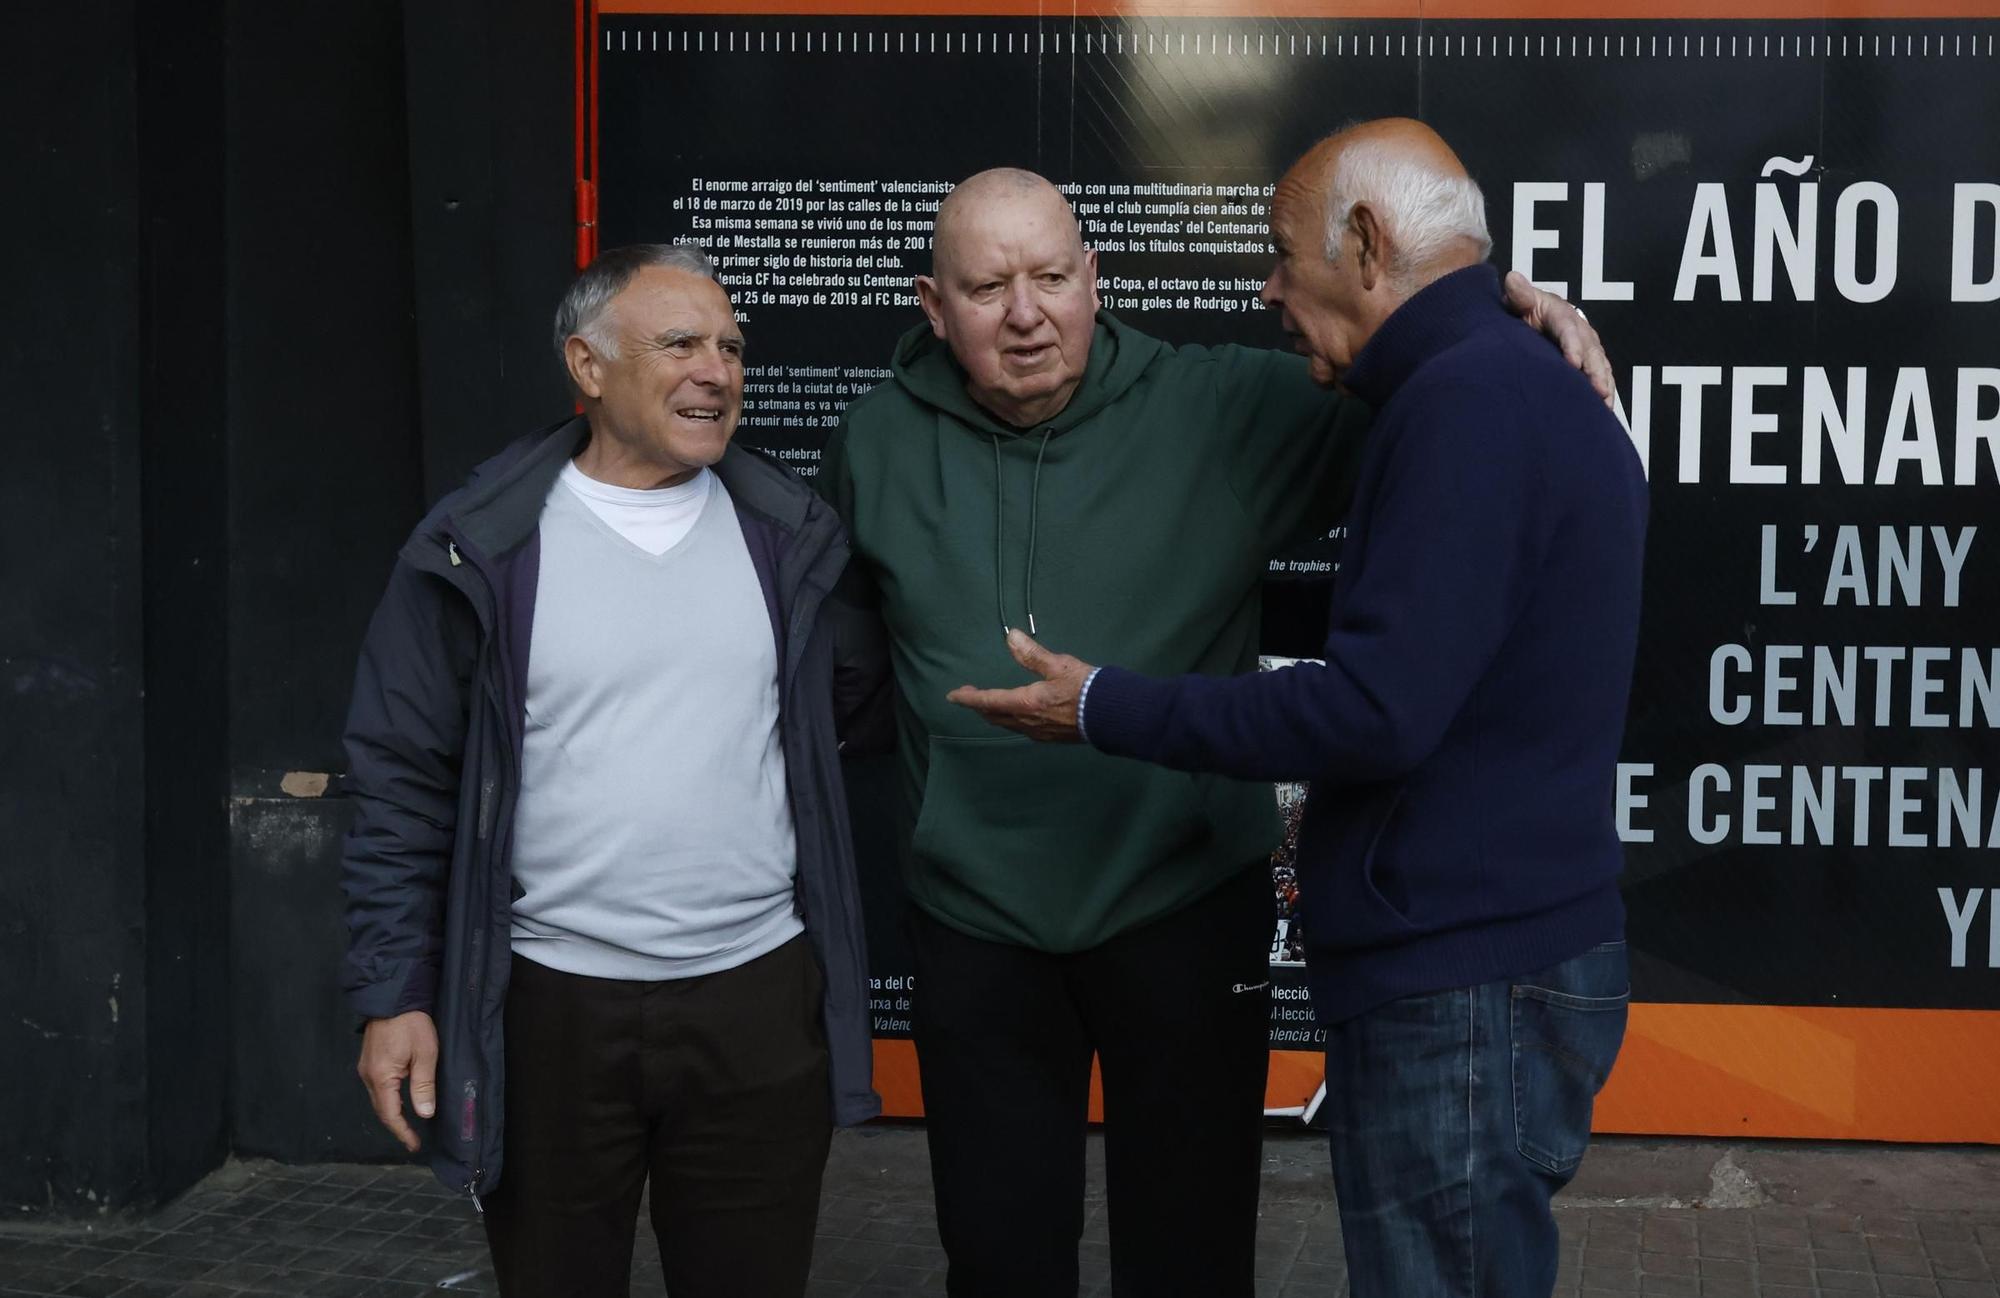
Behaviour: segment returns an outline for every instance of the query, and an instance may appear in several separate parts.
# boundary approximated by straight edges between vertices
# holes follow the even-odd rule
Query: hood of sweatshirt
[[[923,404],[951,416],[984,435],[1002,437],[1058,436],[1082,423],[1129,390],[1167,345],[1129,328],[1101,309],[1097,314],[1090,354],[1082,381],[1061,413],[1028,429],[1007,424],[973,400],[966,388],[966,371],[926,323],[912,328],[898,340],[891,363],[892,379]]]

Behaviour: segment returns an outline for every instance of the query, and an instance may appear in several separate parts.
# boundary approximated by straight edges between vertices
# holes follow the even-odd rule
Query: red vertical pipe
[[[589,94],[588,101],[589,169],[587,178],[589,201],[588,249],[590,257],[594,258],[598,250],[597,201],[597,187],[599,175],[599,74],[598,63],[601,46],[598,0],[582,0],[589,10]]]
[[[580,269],[588,265],[596,254],[596,197],[594,180],[597,156],[596,131],[597,14],[595,0],[575,0],[573,144],[575,177],[575,265]]]

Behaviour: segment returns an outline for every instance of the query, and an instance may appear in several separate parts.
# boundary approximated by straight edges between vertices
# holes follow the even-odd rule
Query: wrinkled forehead
[[[1074,262],[1082,256],[1083,248],[1075,217],[1066,201],[1052,191],[1012,195],[982,197],[955,211],[941,236],[938,252],[941,262],[956,275],[993,272],[1032,265]]]
[[[1309,157],[1294,166],[1275,185],[1268,212],[1268,222],[1273,234],[1295,236],[1319,223],[1323,219],[1327,168]]]
[[[669,329],[690,329],[707,334],[730,337],[739,333],[729,299],[720,285],[709,278],[671,268],[649,267],[641,271],[610,301],[609,312],[621,330],[647,336]]]

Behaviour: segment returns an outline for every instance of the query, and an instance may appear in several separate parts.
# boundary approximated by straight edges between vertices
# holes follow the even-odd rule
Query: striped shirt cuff
[[[1088,695],[1092,684],[1103,667],[1094,667],[1087,676],[1080,691],[1077,706],[1077,726],[1079,734],[1086,743],[1091,742],[1085,723],[1085,715]]]

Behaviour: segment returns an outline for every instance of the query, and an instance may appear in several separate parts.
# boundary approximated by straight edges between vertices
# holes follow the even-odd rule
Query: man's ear
[[[935,336],[948,341],[944,324],[942,311],[941,290],[936,280],[932,276],[917,275],[914,281],[921,307],[928,319]]]
[[[1097,287],[1097,254],[1095,249],[1085,247],[1082,259],[1082,272],[1087,278],[1090,290],[1093,314],[1102,307]]]
[[[1387,253],[1386,232],[1380,218],[1371,205],[1365,202],[1357,202],[1352,208],[1349,218],[1349,229],[1352,239],[1355,262],[1364,290],[1372,291],[1385,274]]]
[[[582,396],[598,400],[603,395],[602,361],[583,337],[572,335],[564,343],[564,359],[572,384]]]

